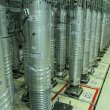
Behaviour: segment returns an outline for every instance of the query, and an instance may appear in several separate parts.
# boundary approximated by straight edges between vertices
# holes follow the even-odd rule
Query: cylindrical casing
[[[105,34],[105,30],[106,26],[105,28],[106,24],[106,14],[104,12],[103,14],[102,26],[101,33],[101,40],[100,47],[100,51],[101,53],[104,49],[104,44]]]
[[[69,62],[69,40],[70,28],[70,11],[68,9],[67,14],[67,19],[66,32],[66,58],[67,62],[66,62],[68,66]]]
[[[14,87],[13,89],[14,84],[13,86],[12,70],[11,57],[9,51],[9,43],[8,38],[9,40],[8,35],[7,28],[7,24],[6,20],[7,22],[6,17],[6,9],[4,8],[5,7],[0,5],[0,36],[3,47],[3,54],[4,66],[7,83],[7,87],[9,88],[10,98],[12,103],[13,102],[13,98],[14,92],[13,93]]]
[[[89,9],[86,10],[86,14],[85,17],[86,15],[85,20],[84,34],[84,51],[83,64],[83,73],[81,74],[87,74],[89,67],[89,60],[90,50],[90,46],[91,32],[91,23],[92,17],[91,10]]]
[[[108,41],[107,36],[108,32],[107,34],[108,24],[108,13],[106,13],[105,25],[105,29],[104,42],[104,50],[107,46],[107,39]]]
[[[51,69],[52,79],[54,77],[55,67],[55,11],[56,10],[52,9],[52,13],[51,26]]]
[[[56,29],[56,33],[57,33],[55,37],[56,37],[56,62],[57,68],[59,72],[63,72],[65,68],[66,62],[66,11],[64,9],[58,10],[57,14],[58,12],[58,18],[59,16],[57,25]]]
[[[28,21],[29,21],[30,28],[29,33],[30,31],[30,63],[29,67],[30,71],[29,76],[29,89],[30,95],[31,109],[34,110],[51,110],[51,96],[50,98],[51,92],[51,67],[50,69],[51,61],[51,25],[51,7],[43,0],[35,0],[29,4],[29,11],[30,13]]]
[[[90,54],[89,59],[90,65],[91,67],[94,61],[94,57],[95,45],[95,39],[96,35],[95,37],[96,33],[96,28],[97,18],[97,14],[95,10],[93,10],[92,13],[92,17],[91,30],[91,35],[90,48]]]
[[[83,44],[84,40],[83,35],[83,11],[82,7],[75,7],[74,11],[73,12],[73,20],[71,20],[71,27],[70,42],[70,59],[69,63],[70,69],[70,82],[71,80],[70,84],[74,86],[78,86],[80,84],[81,74],[83,70]]]
[[[109,35],[110,37],[109,33],[110,29],[109,31],[109,24],[110,20],[109,22],[110,18],[110,16],[107,12],[106,17],[106,23],[105,36],[105,41],[104,45],[105,43],[105,48],[107,48],[109,44]]]
[[[102,14],[99,10],[97,13],[97,20],[96,31],[95,44],[94,58],[96,60],[97,59],[100,47],[101,36],[101,32],[102,22]]]
[[[5,73],[4,66],[3,63],[4,65],[3,57],[2,52],[3,54],[2,50],[5,48],[2,47],[1,38],[0,39],[0,110],[12,110],[12,105],[11,101],[10,96],[9,88],[7,88],[7,83]],[[1,5],[0,7],[1,9]]]

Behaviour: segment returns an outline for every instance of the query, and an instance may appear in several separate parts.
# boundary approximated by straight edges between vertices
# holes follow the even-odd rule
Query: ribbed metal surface
[[[96,28],[97,18],[97,14],[95,10],[93,10],[92,13],[92,17],[91,30],[91,36],[90,49],[90,58],[89,56],[90,67],[92,65],[94,61],[94,57],[95,45],[95,39],[96,35],[95,37],[96,33]]]
[[[97,59],[100,47],[101,36],[101,32],[102,22],[102,13],[101,12],[97,12],[97,20],[96,31],[95,44],[94,58],[96,60]]]
[[[70,55],[70,65],[69,63],[70,69],[70,77],[71,85],[72,85],[76,86],[80,84],[81,72],[82,74],[83,66],[83,40],[84,42],[83,33],[83,9],[80,7],[76,7],[73,12],[74,16],[73,14],[74,19],[71,21],[71,29],[70,44],[70,53],[69,51]]]
[[[32,105],[32,110],[51,110],[50,107],[51,100],[50,99],[50,94],[51,90],[46,90],[48,91],[43,92],[45,91],[41,92],[43,91],[39,92],[34,91],[36,92],[32,91],[30,92],[32,92],[31,97],[31,101],[33,102],[37,102],[33,104]],[[36,97],[36,98],[35,99],[35,97]]]
[[[51,8],[48,4],[43,1],[45,0],[35,0],[29,4],[29,9],[30,13],[29,17],[30,33],[30,63],[29,67],[30,71],[29,78],[29,87],[30,95],[31,109],[34,110],[51,110],[51,100],[50,96],[51,90],[51,67],[50,69],[51,61],[51,24]]]
[[[105,30],[106,26],[105,28],[106,24],[106,14],[104,12],[103,15],[102,25],[101,34],[101,38],[100,49],[101,53],[104,49],[104,45],[105,37]]]
[[[0,6],[0,36],[2,41],[3,49],[3,56],[4,64],[5,72],[7,83],[7,85],[9,89],[10,97],[12,103],[13,101],[13,93],[14,95],[13,90],[13,81],[12,74],[12,70],[11,65],[12,67],[11,62],[11,58],[9,52],[9,47],[8,36],[7,31],[6,16],[6,11],[4,7],[2,6]]]
[[[56,60],[57,68],[59,72],[63,72],[65,68],[66,62],[66,11],[63,9],[60,10],[59,9],[57,13],[59,18],[58,19],[57,28],[56,26],[56,31],[57,35],[55,36],[56,38]]]
[[[54,77],[55,67],[55,11],[56,10],[52,9],[52,14],[51,27],[51,67],[52,79]]]
[[[13,46],[13,39],[12,41],[13,37],[11,37],[8,39],[9,43],[9,48],[10,54],[12,65],[13,67],[13,55],[14,51]]]
[[[6,80],[4,67],[3,62],[4,64],[2,52],[3,48],[1,42],[1,37],[0,39],[0,110],[12,110],[12,106],[10,98],[9,89],[8,87],[7,89],[7,81]],[[0,7],[1,9],[1,5]]]
[[[84,30],[85,28],[84,33],[84,51],[83,64],[83,74],[87,74],[89,67],[89,60],[90,50],[90,46],[91,32],[91,23],[92,17],[91,10],[89,9],[87,9],[86,12],[85,25],[85,27]]]

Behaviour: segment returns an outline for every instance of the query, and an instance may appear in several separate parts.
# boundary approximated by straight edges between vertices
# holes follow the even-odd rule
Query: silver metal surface
[[[2,50],[3,50],[1,39],[2,40],[0,37],[0,110],[12,110],[12,106],[9,92],[9,88],[7,88],[7,83],[6,79],[4,66],[3,63],[4,63],[3,59],[3,55],[2,52],[3,54]],[[0,8],[1,10],[1,5]]]
[[[13,46],[13,39],[12,41],[13,37],[11,37],[8,39],[9,43],[9,50],[11,59],[11,63],[13,67],[13,55],[14,51]]]
[[[92,17],[91,30],[91,36],[90,49],[90,56],[89,59],[90,65],[91,67],[94,61],[94,56],[95,46],[95,42],[96,32],[96,28],[97,18],[97,14],[95,10],[93,10],[92,13]]]
[[[7,25],[6,20],[7,22],[6,17],[6,11],[4,7],[5,6],[1,6],[0,4],[0,36],[3,48],[3,54],[4,66],[7,83],[7,87],[9,88],[10,98],[12,103],[13,101],[14,90],[12,89],[14,89],[13,86],[12,69],[11,66],[12,66],[11,63],[11,58],[9,52],[9,45],[8,38],[7,29]]]
[[[52,13],[51,26],[51,67],[52,79],[54,77],[55,67],[55,11],[56,10],[52,9]]]
[[[76,86],[78,86],[80,83],[81,75],[83,68],[83,43],[84,39],[83,36],[84,38],[83,33],[83,9],[80,7],[76,7],[72,13],[71,11],[71,15],[73,12],[73,19],[71,21],[71,29],[70,44],[70,62],[69,60],[70,64],[69,62],[70,70],[70,81],[71,85]]]
[[[58,21],[56,29],[56,33],[57,33],[55,37],[56,37],[56,63],[58,71],[58,73],[59,75],[61,71],[63,73],[65,68],[66,62],[66,11],[63,9],[60,10],[59,9],[57,13],[59,18],[58,17]]]
[[[106,14],[104,12],[103,14],[102,27],[101,34],[101,38],[100,49],[101,53],[104,49],[104,45],[105,35],[105,30],[106,26],[105,28],[106,24]]]
[[[106,49],[108,47],[109,43],[110,33],[109,29],[110,25],[109,27],[110,23],[110,17],[109,13],[106,13],[106,22],[105,35],[105,43],[104,44]]]
[[[100,47],[101,35],[102,21],[102,14],[99,10],[97,13],[97,20],[96,31],[95,44],[94,58],[96,61],[97,59]]]
[[[30,31],[30,63],[29,67],[30,71],[29,76],[29,87],[30,97],[31,109],[34,110],[51,110],[51,99],[50,95],[51,91],[51,54],[51,8],[48,4],[43,1],[45,0],[35,0],[29,4],[29,12],[30,12],[28,21],[30,26],[29,33]]]
[[[107,42],[108,38],[107,39],[108,35],[108,31],[107,33],[108,27],[108,13],[106,13],[105,25],[105,29],[104,42],[104,50],[107,46]]]
[[[87,74],[89,67],[89,60],[90,50],[90,46],[91,32],[91,24],[92,16],[91,11],[92,10],[88,9],[87,8],[85,17],[85,21],[84,24],[85,22],[84,33],[84,51],[83,64],[83,73],[81,74]]]

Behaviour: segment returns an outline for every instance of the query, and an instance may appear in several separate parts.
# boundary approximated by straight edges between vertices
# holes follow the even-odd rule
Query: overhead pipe
[[[35,0],[29,3],[29,19],[28,19],[30,27],[29,31],[30,33],[30,62],[29,67],[30,71],[29,76],[29,89],[30,97],[31,109],[34,110],[51,110],[51,73],[51,36],[51,8],[49,4],[48,4],[43,0]]]

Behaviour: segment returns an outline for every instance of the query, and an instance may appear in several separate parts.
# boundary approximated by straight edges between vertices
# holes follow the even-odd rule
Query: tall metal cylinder
[[[87,74],[89,67],[89,60],[90,50],[90,46],[91,32],[91,21],[92,17],[91,10],[88,8],[86,11],[85,23],[84,32],[84,51],[83,64],[83,74]]]
[[[74,11],[71,14],[73,13],[73,19],[71,21],[71,27],[70,42],[70,53],[69,51],[70,57],[69,65],[70,67],[70,81],[71,85],[76,86],[78,86],[80,83],[81,75],[83,68],[83,40],[84,42],[83,33],[83,11],[82,7],[75,7]]]
[[[53,7],[52,11],[52,15],[51,24],[51,67],[52,79],[54,77],[55,67],[55,9]]]
[[[29,67],[30,71],[29,76],[29,89],[30,95],[31,109],[34,110],[51,110],[51,96],[50,98],[51,92],[51,66],[50,68],[51,62],[51,25],[50,27],[51,21],[51,7],[43,0],[35,0],[31,2],[30,1],[29,8],[29,12],[30,12],[28,21],[29,19],[30,30],[29,28],[30,36],[30,63]]]
[[[0,37],[2,41],[3,49],[4,47],[3,51],[3,55],[4,65],[6,78],[7,82],[7,87],[9,88],[10,98],[12,103],[13,101],[13,94],[14,96],[13,88],[14,90],[13,85],[12,71],[11,58],[9,52],[9,45],[8,38],[9,40],[8,35],[7,28],[6,11],[5,7],[0,5]]]
[[[104,48],[105,50],[107,46],[107,42],[108,38],[107,40],[107,34],[108,22],[108,17],[107,19],[108,13],[106,11],[106,15],[105,24],[105,28],[104,41]]]
[[[5,73],[4,67],[3,62],[4,64],[3,57],[3,53],[2,55],[3,51],[1,51],[5,48],[2,47],[2,43],[1,40],[2,40],[0,37],[0,109],[3,110],[12,110],[12,106],[10,98],[9,89],[8,87],[7,89],[7,83]],[[1,5],[0,7],[0,14],[1,12]],[[1,32],[0,34],[1,36]]]
[[[101,32],[102,22],[102,14],[99,10],[97,13],[97,20],[96,31],[95,44],[94,58],[96,61],[97,59],[100,47],[101,36]]]
[[[110,27],[110,14],[108,14],[109,18],[108,19],[108,41],[107,45],[110,46],[110,29],[109,31]]]
[[[70,10],[67,10],[67,19],[66,32],[66,57],[67,63],[66,61],[68,67],[69,63],[69,40],[70,28]]]
[[[109,27],[109,21],[110,17],[108,16],[110,16],[108,12],[106,15],[106,28],[105,32],[106,30],[105,35],[105,48],[107,48],[109,44],[109,30],[110,32]]]
[[[56,38],[56,63],[58,71],[58,74],[62,73],[62,71],[63,73],[65,68],[66,62],[66,10],[62,9],[60,11],[59,9],[57,13],[59,18],[58,19],[56,30],[57,35],[55,36]]]
[[[104,49],[104,45],[105,35],[105,30],[106,26],[105,28],[106,24],[106,14],[104,12],[103,15],[102,25],[101,34],[101,38],[100,49],[101,53]]]
[[[89,58],[90,66],[92,66],[94,61],[94,57],[95,45],[95,39],[96,35],[95,37],[96,33],[96,28],[97,18],[97,14],[95,10],[93,10],[92,13],[92,17],[91,30],[91,35],[90,48],[90,54]]]

